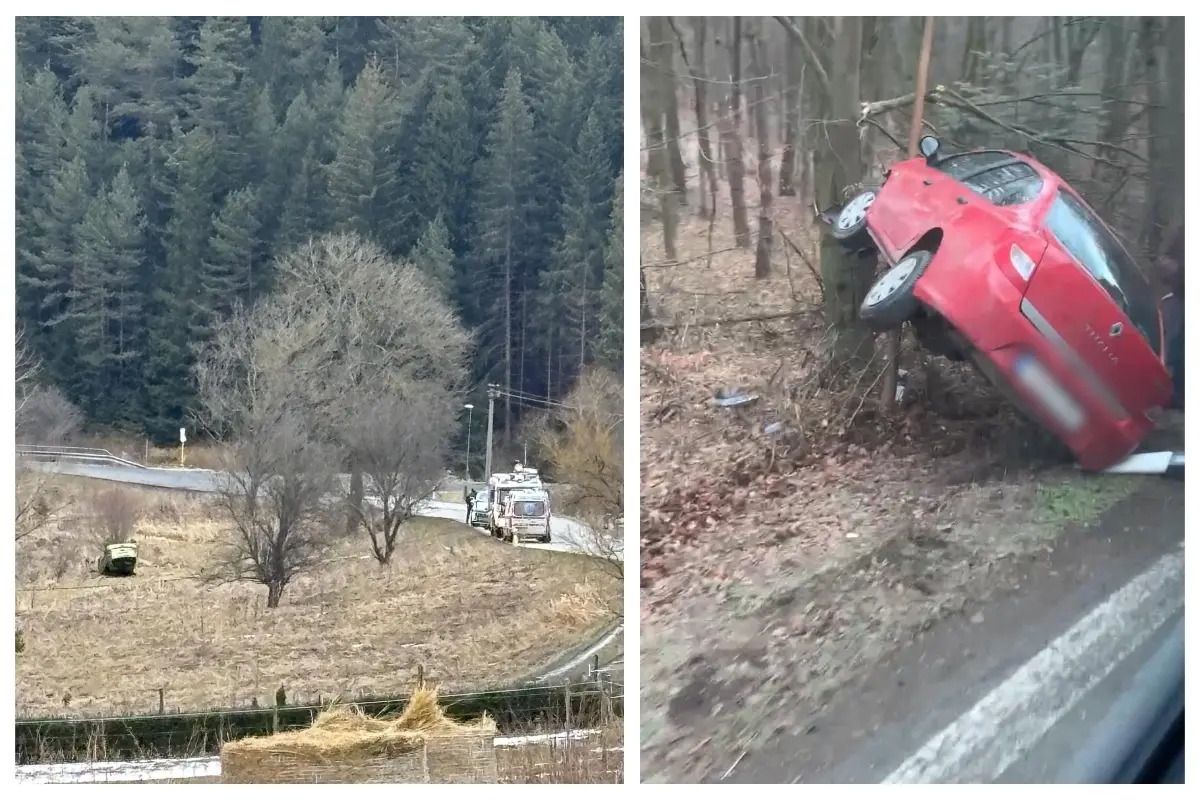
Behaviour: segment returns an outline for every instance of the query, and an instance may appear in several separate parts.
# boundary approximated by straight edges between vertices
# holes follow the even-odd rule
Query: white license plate
[[[1014,365],[1017,382],[1029,392],[1056,421],[1068,430],[1075,431],[1082,427],[1085,421],[1085,415],[1082,408],[1037,359],[1027,354],[1020,357]]]

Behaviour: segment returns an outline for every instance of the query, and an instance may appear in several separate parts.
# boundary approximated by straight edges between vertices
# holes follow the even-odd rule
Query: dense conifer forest
[[[484,384],[493,382],[527,395],[562,397],[587,363],[621,370],[621,193],[623,80],[621,18],[182,17],[17,19],[17,313],[26,341],[43,363],[42,378],[60,388],[95,427],[120,428],[170,442],[195,406],[194,358],[224,315],[275,290],[274,258],[324,232],[357,232],[436,279],[473,334],[472,383],[466,402],[482,403]],[[500,429],[517,424],[521,408],[496,414]]]

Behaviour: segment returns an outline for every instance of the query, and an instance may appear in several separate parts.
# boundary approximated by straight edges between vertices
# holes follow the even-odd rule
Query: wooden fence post
[[[565,726],[567,731],[572,730],[572,709],[571,686],[569,677],[564,684],[565,710]]]
[[[165,692],[164,688],[160,687],[158,691],[159,698],[159,714],[162,715],[165,713]]]

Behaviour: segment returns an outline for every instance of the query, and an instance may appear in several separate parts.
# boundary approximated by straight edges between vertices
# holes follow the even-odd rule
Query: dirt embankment
[[[901,362],[908,366],[905,400],[891,412],[878,404],[878,363],[850,375],[828,375],[815,274],[791,258],[764,280],[753,280],[753,255],[733,247],[724,217],[711,229],[700,219],[681,223],[675,260],[663,259],[657,230],[644,231],[643,262],[655,317],[668,323],[653,345],[642,347],[642,540],[642,770],[649,780],[694,780],[722,772],[750,740],[809,716],[871,664],[948,616],[965,614],[984,594],[1002,588],[1006,564],[1047,553],[1068,524],[1086,523],[1138,488],[1141,478],[1086,476],[1064,461],[1062,449],[1019,418],[985,382],[966,367],[928,358],[905,340]],[[803,249],[808,245],[804,227],[786,206],[775,221]],[[757,398],[741,408],[718,408],[711,400],[734,389]],[[712,320],[790,313],[790,317],[717,326]]]

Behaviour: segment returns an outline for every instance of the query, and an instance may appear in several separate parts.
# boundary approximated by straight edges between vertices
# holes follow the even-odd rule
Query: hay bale
[[[431,687],[417,687],[401,715],[392,719],[368,717],[355,705],[335,705],[321,712],[310,728],[263,737],[254,737],[227,743],[221,750],[222,783],[487,783],[499,781],[493,741],[497,730],[493,721],[485,716],[468,725],[446,718],[437,701],[437,691]]]

